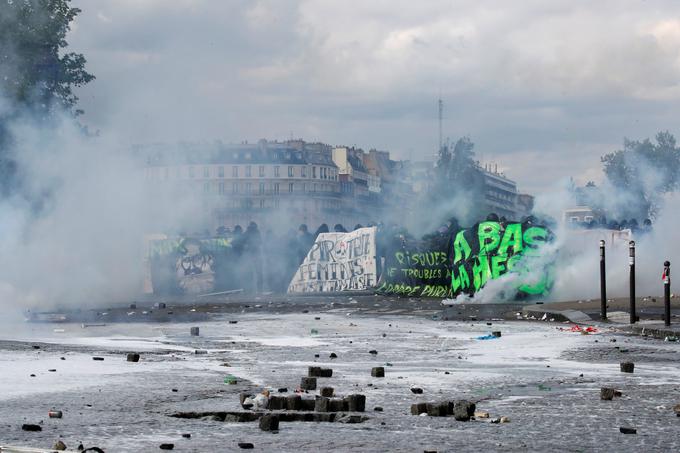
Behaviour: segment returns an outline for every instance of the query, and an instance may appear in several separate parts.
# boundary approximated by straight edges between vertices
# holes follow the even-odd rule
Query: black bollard
[[[606,292],[605,251],[605,241],[600,239],[600,269],[601,303],[601,319],[606,321],[607,317],[607,297]]]
[[[630,240],[629,245],[629,259],[630,271],[629,275],[630,283],[630,324],[634,324],[636,321],[635,294],[635,242]]]
[[[663,277],[664,289],[664,314],[665,326],[670,326],[671,311],[670,302],[670,262],[665,260],[664,265]]]

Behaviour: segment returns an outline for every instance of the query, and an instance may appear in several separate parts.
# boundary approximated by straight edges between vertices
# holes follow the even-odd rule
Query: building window
[[[233,166],[232,169],[232,177],[237,178],[238,178],[239,175],[238,166]]]
[[[313,186],[313,192],[316,192],[317,190],[317,186],[316,182]]]
[[[222,182],[220,182],[218,187],[219,193],[220,195],[224,195],[225,191],[225,184]]]
[[[315,179],[316,179],[316,167],[312,167],[312,178]]]
[[[292,193],[294,188],[294,183],[289,183],[289,193]]]
[[[279,208],[280,204],[278,197],[277,199],[274,199],[274,204],[275,208]]]
[[[220,166],[218,169],[218,177],[220,178],[224,178],[224,166]]]
[[[204,166],[203,173],[203,177],[205,178],[209,178],[210,176],[210,167],[206,166]]]
[[[194,178],[194,168],[195,167],[191,166],[189,168],[189,176],[190,178]]]
[[[238,192],[238,183],[233,183],[232,189],[232,193],[237,194]]]
[[[246,194],[250,194],[252,189],[252,184],[250,183],[246,183],[245,188],[245,192]]]
[[[209,182],[205,182],[203,186],[203,191],[206,195],[207,194],[210,192],[210,184]]]
[[[260,199],[259,202],[260,208],[263,209],[264,209],[265,205],[265,201],[264,199]]]
[[[259,183],[259,194],[264,194],[265,192],[265,183]]]
[[[293,177],[294,175],[294,167],[292,166],[288,166],[288,177]]]
[[[275,177],[279,177],[280,175],[280,171],[278,170],[280,170],[279,166],[275,166],[274,169],[274,175]]]
[[[279,183],[275,183],[274,186],[274,192],[275,194],[279,194],[279,189],[280,185]]]
[[[304,167],[301,167],[301,176],[304,178],[306,178],[306,167],[302,166]]]
[[[261,165],[260,167],[259,165],[259,177],[264,177],[265,175],[265,167]]]
[[[245,168],[245,176],[247,177],[251,177],[251,166],[249,165],[248,164]]]
[[[326,169],[327,168],[323,167],[320,169],[321,175],[321,179],[326,179]]]

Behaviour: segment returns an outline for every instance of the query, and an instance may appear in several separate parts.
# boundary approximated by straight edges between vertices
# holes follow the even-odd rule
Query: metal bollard
[[[629,245],[629,262],[630,270],[629,274],[630,284],[630,324],[634,324],[636,321],[635,293],[635,242],[630,240]]]
[[[601,303],[601,319],[606,321],[607,317],[607,297],[606,292],[605,251],[605,241],[600,239],[600,269]]]
[[[670,326],[671,313],[670,300],[670,262],[665,260],[664,265],[663,277],[664,289],[664,314],[665,326]]]

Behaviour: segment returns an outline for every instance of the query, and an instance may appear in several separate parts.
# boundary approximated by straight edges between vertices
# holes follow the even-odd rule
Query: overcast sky
[[[345,0],[275,1],[227,0],[73,0],[82,9],[69,38],[71,50],[84,53],[96,80],[79,92],[87,124],[131,143],[186,140],[240,142],[244,140],[301,138],[391,151],[397,158],[430,159],[437,149],[437,100],[440,95],[445,104],[444,135],[453,139],[468,134],[475,143],[477,155],[485,162],[494,161],[525,190],[536,192],[572,175],[579,181],[601,179],[600,155],[620,147],[624,137],[644,139],[663,129],[680,136],[680,1],[603,0],[593,1],[563,0],[483,1]]]

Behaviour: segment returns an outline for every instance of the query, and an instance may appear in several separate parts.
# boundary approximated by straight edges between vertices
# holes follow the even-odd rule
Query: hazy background
[[[680,103],[680,2],[668,0],[536,1],[436,1],[389,0],[364,2],[340,0],[289,1],[131,0],[74,1],[82,10],[68,39],[72,50],[83,53],[97,79],[79,92],[85,123],[104,132],[113,126],[129,142],[220,139],[235,142],[260,138],[283,139],[294,137],[390,150],[399,158],[426,159],[437,151],[437,97],[445,101],[444,133],[452,137],[470,134],[480,159],[496,162],[527,191],[537,192],[561,177],[574,176],[578,182],[601,179],[600,155],[620,148],[623,137],[644,138],[666,129],[677,135],[676,116]]]

